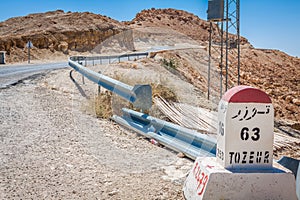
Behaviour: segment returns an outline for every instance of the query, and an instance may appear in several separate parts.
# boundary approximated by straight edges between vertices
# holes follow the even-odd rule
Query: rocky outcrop
[[[135,18],[131,22],[127,22],[133,27],[145,26],[164,27],[169,28],[175,30],[188,36],[197,41],[207,42],[209,39],[209,35],[210,23],[207,21],[201,19],[197,16],[191,13],[182,10],[170,9],[157,9],[151,8],[153,9],[144,10],[137,14]],[[241,37],[241,44],[249,43],[246,38]],[[216,33],[217,31],[217,26],[213,23],[213,28]]]
[[[242,84],[249,85],[263,89],[272,98],[275,109],[275,115],[278,119],[283,118],[295,121],[300,121],[300,104],[299,100],[300,92],[300,84],[299,80],[300,74],[300,59],[295,57],[290,56],[283,52],[277,50],[259,49],[253,49],[249,48],[247,49],[242,49],[241,54],[241,80]],[[233,61],[233,65],[235,65],[237,61]]]
[[[12,18],[0,23],[0,50],[7,51],[8,60],[13,49],[18,48],[23,49],[28,41],[30,40],[37,49],[48,49],[52,51],[60,51],[66,53],[70,50],[73,51],[84,52],[93,50],[95,47],[114,35],[118,34],[121,41],[121,45],[130,50],[134,49],[132,36],[127,32],[124,34],[121,33],[129,29],[121,23],[108,17],[107,17],[86,12],[84,13],[72,13],[59,10],[57,11],[38,14],[33,14],[23,17]]]
[[[118,54],[123,53],[129,51],[134,51],[135,49],[133,35],[133,31],[130,29],[129,29],[116,34],[115,34],[109,37],[105,40],[99,44],[98,44],[93,48],[92,52],[97,53],[111,53]]]
[[[33,14],[23,17],[12,18],[0,23],[0,51],[7,51],[7,58],[8,62],[13,61],[18,61],[18,55],[11,54],[17,52],[21,52],[20,59],[26,55],[24,49],[29,39],[37,49],[46,49],[52,52],[58,51],[66,54],[70,51],[81,52],[93,51],[99,53],[108,51],[103,48],[111,46],[112,51],[117,53],[118,51],[131,50],[135,49],[132,36],[131,28],[148,26],[157,27],[166,27],[179,32],[197,41],[207,42],[209,35],[209,23],[192,14],[185,11],[172,9],[152,9],[148,10],[144,10],[136,15],[136,16],[131,22],[123,23],[119,22],[108,17],[87,12],[80,13],[65,12],[60,10],[43,13]],[[242,42],[247,43],[247,39],[242,39]]]

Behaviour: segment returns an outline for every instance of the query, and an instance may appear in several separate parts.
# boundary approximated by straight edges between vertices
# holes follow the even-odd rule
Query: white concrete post
[[[270,98],[263,92],[255,88],[244,86],[238,86],[226,92],[219,104],[218,111],[218,124],[217,151],[216,156],[223,167],[229,169],[268,169],[272,168],[273,161],[274,119],[274,109]]]
[[[293,173],[276,162],[273,164],[273,142],[274,110],[270,98],[263,92],[257,89],[246,86],[237,86],[227,91],[223,97],[219,104],[218,117],[219,125],[218,132],[216,157],[198,157],[195,162],[194,165],[187,178],[183,189],[185,198],[189,200],[213,199],[217,199],[246,200],[259,199],[263,200],[268,199],[278,199],[297,200],[296,191],[296,183]]]

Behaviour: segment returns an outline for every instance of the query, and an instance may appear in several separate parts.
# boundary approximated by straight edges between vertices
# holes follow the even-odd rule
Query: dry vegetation
[[[107,119],[111,117],[112,115],[112,105],[111,107],[112,92],[106,91],[102,93],[101,93],[96,97],[94,101],[95,105],[95,109],[96,115],[98,118],[102,118]]]
[[[99,94],[93,99],[92,99],[90,103],[94,104],[93,108],[94,108],[96,116],[99,118],[105,119],[109,119],[114,114],[122,115],[121,110],[123,107],[127,107],[131,109],[135,109],[131,103],[127,103],[126,101],[119,97],[106,90]],[[173,102],[177,102],[178,100],[176,95],[174,91],[171,89],[161,84],[151,83],[152,91],[152,96],[153,98],[160,97],[166,100],[167,101]],[[157,108],[151,110],[152,113],[160,113],[158,109]],[[147,113],[150,111],[145,111],[143,111]]]
[[[161,84],[153,83],[150,84],[152,88],[152,94],[153,98],[157,97],[161,97],[165,99],[167,101],[174,102],[178,102],[178,99],[175,92],[172,89],[165,86]]]

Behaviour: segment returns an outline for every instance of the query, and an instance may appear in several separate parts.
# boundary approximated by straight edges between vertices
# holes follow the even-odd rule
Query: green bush
[[[170,69],[175,69],[179,66],[178,65],[175,59],[172,58],[168,60],[164,58],[163,60],[162,58],[162,64],[165,68]]]

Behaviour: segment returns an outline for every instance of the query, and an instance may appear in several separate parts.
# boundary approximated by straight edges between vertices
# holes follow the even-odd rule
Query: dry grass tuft
[[[116,95],[113,95],[112,92],[106,91],[104,92],[99,94],[94,100],[95,108],[94,106],[96,116],[99,118],[105,119],[109,119],[113,114],[122,115],[121,109],[124,107],[128,107],[130,109],[136,110],[131,103],[126,102],[120,97]],[[177,96],[176,95],[174,91],[167,87],[161,84],[151,83],[152,91],[152,98],[159,97],[163,98],[169,102],[178,102]],[[155,113],[159,111],[153,111],[157,109],[155,105],[151,108],[151,113]],[[144,111],[142,112],[149,113],[149,111],[148,111]]]
[[[112,115],[112,105],[111,107],[112,92],[106,91],[104,93],[100,93],[95,99],[95,112],[97,117],[100,118],[107,119],[111,117]]]
[[[178,99],[174,91],[171,89],[161,84],[152,83],[150,84],[152,88],[152,96],[153,98],[155,97],[159,97],[157,96],[161,97],[169,102],[178,102]]]

